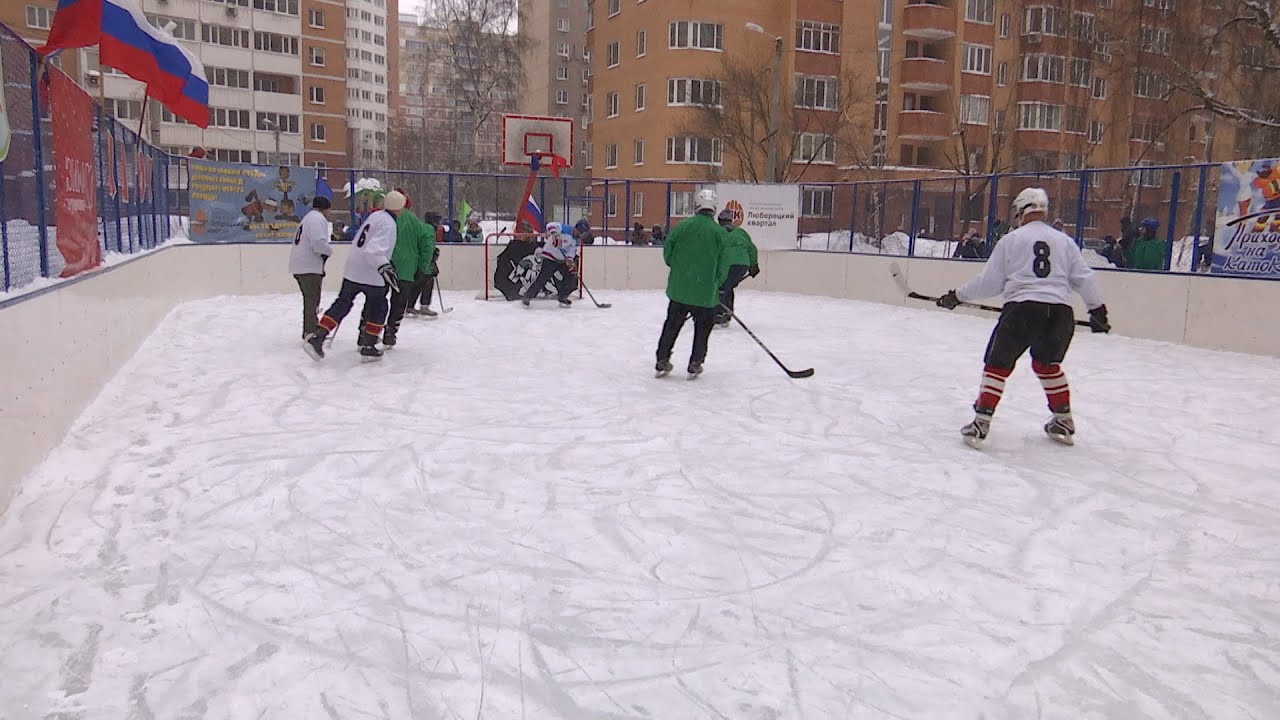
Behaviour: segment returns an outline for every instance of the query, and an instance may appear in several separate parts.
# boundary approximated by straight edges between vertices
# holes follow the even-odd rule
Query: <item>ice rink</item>
[[[0,523],[0,719],[163,720],[564,719],[568,720],[1141,719],[1275,720],[1280,708],[1280,361],[1079,332],[1067,366],[1080,436],[1072,449],[1044,438],[1045,400],[1028,366],[1015,373],[983,453],[961,444],[992,318],[789,295],[739,294],[741,316],[792,367],[818,369],[811,380],[788,380],[739,328],[716,332],[703,378],[683,380],[691,326],[677,347],[677,375],[655,381],[652,357],[666,303],[660,293],[598,291],[609,310],[478,302],[454,292],[456,312],[434,321],[407,320],[398,347],[379,364],[358,363],[353,317],[322,365],[302,354],[296,297],[222,298],[179,306],[30,477]]]

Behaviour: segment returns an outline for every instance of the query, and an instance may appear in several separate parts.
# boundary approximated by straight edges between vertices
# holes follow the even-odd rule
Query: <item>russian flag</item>
[[[171,112],[202,128],[209,124],[209,88],[202,63],[182,46],[167,32],[153,27],[146,19],[137,0],[59,0],[48,41],[38,52],[46,56],[59,50],[98,45],[101,64],[117,69],[147,85],[147,95],[163,103]]]
[[[542,212],[534,199],[530,195],[522,208],[517,217],[517,224],[521,221],[527,221],[539,233],[544,232],[544,220]]]

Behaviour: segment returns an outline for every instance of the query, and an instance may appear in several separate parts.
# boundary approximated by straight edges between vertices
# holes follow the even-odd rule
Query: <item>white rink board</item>
[[[214,298],[178,306],[33,474],[0,523],[0,716],[18,718],[322,718],[326,717],[731,718],[1272,718],[1280,716],[1280,619],[1275,608],[1280,522],[1274,483],[1280,472],[1274,389],[1280,360],[1081,333],[1068,361],[1081,444],[1063,449],[1042,437],[1043,394],[1025,367],[1014,375],[985,454],[963,447],[956,433],[973,398],[990,319],[829,299],[743,291],[738,310],[786,361],[819,370],[813,379],[789,382],[740,330],[717,331],[702,379],[651,379],[652,351],[665,305],[659,292],[605,291],[609,310],[471,302],[455,291],[449,318],[407,324],[399,347],[379,365],[356,363],[353,330],[343,327],[330,360],[315,366],[297,348],[295,297]]]

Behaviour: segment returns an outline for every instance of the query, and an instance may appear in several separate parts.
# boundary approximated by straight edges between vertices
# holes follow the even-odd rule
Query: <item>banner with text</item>
[[[759,250],[796,250],[798,239],[800,189],[798,185],[719,183],[715,189],[724,208],[734,214],[734,224],[746,230]]]
[[[70,277],[97,267],[103,261],[98,231],[97,190],[94,120],[94,106],[85,92],[64,73],[49,73],[55,182],[54,215],[57,230],[55,244],[66,263],[59,277]]]
[[[1215,274],[1280,278],[1280,159],[1261,159],[1223,163],[1220,167],[1220,178],[1211,270]]]
[[[301,218],[306,213],[315,194],[317,174],[315,168],[261,166],[194,160],[189,162],[190,230],[192,241],[212,243],[293,240]]]

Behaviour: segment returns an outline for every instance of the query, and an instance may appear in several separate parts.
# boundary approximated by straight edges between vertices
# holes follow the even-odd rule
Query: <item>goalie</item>
[[[561,307],[570,307],[572,303],[569,296],[579,283],[574,270],[577,261],[578,241],[572,235],[564,231],[560,223],[552,222],[546,225],[546,238],[542,245],[533,253],[540,259],[540,268],[534,280],[525,291],[521,298],[522,305],[528,308],[532,299],[550,282],[554,281],[558,301]]]

